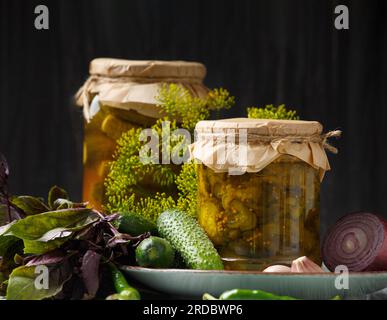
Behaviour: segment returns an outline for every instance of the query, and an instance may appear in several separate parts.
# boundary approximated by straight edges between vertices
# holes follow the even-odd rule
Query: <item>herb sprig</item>
[[[181,167],[171,164],[145,164],[140,161],[139,152],[144,143],[140,142],[141,129],[132,129],[122,135],[117,142],[118,146],[105,183],[108,202],[105,209],[110,212],[117,212],[134,211],[150,221],[155,222],[158,215],[166,209],[176,207],[185,211],[196,216],[196,198],[189,196],[196,193],[196,182],[193,164],[185,164]],[[157,98],[159,107],[164,115],[150,128],[161,137],[163,121],[170,121],[170,133],[179,128],[183,128],[193,133],[196,123],[209,118],[211,110],[230,109],[235,103],[235,98],[224,88],[210,90],[206,97],[201,98],[195,97],[183,86],[176,84],[166,84],[160,90]],[[169,151],[182,141],[180,136],[172,137]],[[161,139],[159,149],[162,150]],[[192,192],[187,191],[192,188]]]
[[[299,120],[299,116],[298,116],[296,111],[287,109],[284,104],[280,105],[276,108],[273,104],[269,104],[262,108],[254,107],[247,108],[247,110],[248,118],[261,119],[271,119],[294,120]]]

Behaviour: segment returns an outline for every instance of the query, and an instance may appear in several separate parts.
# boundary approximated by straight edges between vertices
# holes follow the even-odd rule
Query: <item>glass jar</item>
[[[160,88],[167,83],[178,83],[188,89],[193,96],[204,98],[209,90],[202,84],[206,73],[205,66],[195,62],[173,61],[139,61],[99,58],[90,62],[90,77],[76,95],[77,104],[83,106],[83,110],[85,119],[83,163],[84,167],[83,190],[83,199],[98,209],[102,209],[102,205],[106,203],[104,183],[116,146],[116,142],[123,133],[133,128],[146,128],[151,126],[163,115],[158,108],[157,96]]]
[[[323,147],[322,126],[317,122],[269,120],[231,119],[216,121],[203,121],[197,124],[197,140],[191,149],[192,156],[201,162],[197,165],[198,181],[198,220],[218,250],[227,268],[239,270],[248,269],[262,270],[266,267],[275,264],[289,265],[292,260],[305,255],[317,263],[321,263],[320,252],[320,224],[319,203],[320,181],[329,166]],[[243,161],[239,158],[241,147],[245,147],[245,157]],[[242,129],[247,136],[241,139]]]

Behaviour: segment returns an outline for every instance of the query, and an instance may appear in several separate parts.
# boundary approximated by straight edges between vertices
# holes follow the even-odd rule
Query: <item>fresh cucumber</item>
[[[157,228],[155,224],[142,216],[134,212],[123,212],[125,213],[120,213],[120,217],[118,218],[116,223],[117,227],[120,232],[129,234],[133,236],[137,236],[142,234],[146,232],[150,232],[154,235],[157,231]]]
[[[157,220],[157,227],[160,235],[169,241],[172,245],[181,255],[185,263],[189,268],[196,269],[218,270],[223,268],[223,264],[221,258],[203,229],[196,220],[185,213],[176,209],[170,209],[162,213]]]
[[[173,264],[175,256],[175,251],[172,247],[170,243],[166,240],[162,238],[151,236],[151,237],[144,239],[137,247],[135,252],[136,260],[139,265],[143,267],[164,268],[170,268]]]

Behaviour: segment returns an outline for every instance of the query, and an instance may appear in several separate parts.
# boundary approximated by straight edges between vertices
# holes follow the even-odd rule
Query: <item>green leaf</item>
[[[60,188],[57,186],[53,186],[50,190],[48,196],[48,204],[51,209],[55,209],[55,201],[58,199],[64,199],[69,200],[69,198],[68,194],[64,189]]]
[[[14,269],[9,278],[7,290],[7,300],[40,300],[52,297],[58,294],[62,289],[65,282],[69,280],[72,274],[67,262],[48,269],[48,287],[47,289],[36,286],[36,281],[39,285],[41,282],[36,278],[45,274],[35,266],[28,267],[24,266]]]
[[[75,209],[67,209],[47,212],[32,216],[29,216],[21,220],[16,221],[9,229],[6,234],[11,234],[24,240],[34,240],[45,241],[43,236],[51,230],[58,228],[68,229],[86,226],[87,225],[98,220],[99,216],[90,209],[84,208],[77,208]]]
[[[66,238],[60,238],[50,241],[44,242],[32,240],[23,240],[24,244],[24,253],[27,254],[44,254],[53,250],[60,247],[62,245],[70,238],[68,237],[64,237]]]
[[[78,231],[83,228],[98,220],[99,216],[92,210],[85,208],[78,208],[74,209],[70,209],[53,211],[26,217],[13,223],[4,231],[0,235],[7,236],[13,236],[22,239],[24,242],[24,253],[41,254],[52,250],[60,246],[72,236],[73,232]]]
[[[82,226],[71,228],[56,228],[48,231],[40,238],[36,240],[24,240],[24,254],[43,254],[47,252],[51,251],[59,247],[69,239],[73,232],[83,228],[85,226],[81,225]]]
[[[49,211],[50,210],[44,203],[41,199],[35,197],[29,196],[19,196],[11,199],[11,203],[15,206],[22,210],[26,215],[33,215]]]

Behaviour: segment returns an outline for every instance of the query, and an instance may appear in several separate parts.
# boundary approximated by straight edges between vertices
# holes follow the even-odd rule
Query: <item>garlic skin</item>
[[[291,272],[291,268],[287,266],[283,265],[272,265],[263,270],[263,272],[274,273],[287,273]]]
[[[311,260],[309,259],[305,256],[303,256],[293,261],[291,265],[290,272],[301,273],[324,273],[324,270],[319,266]]]

